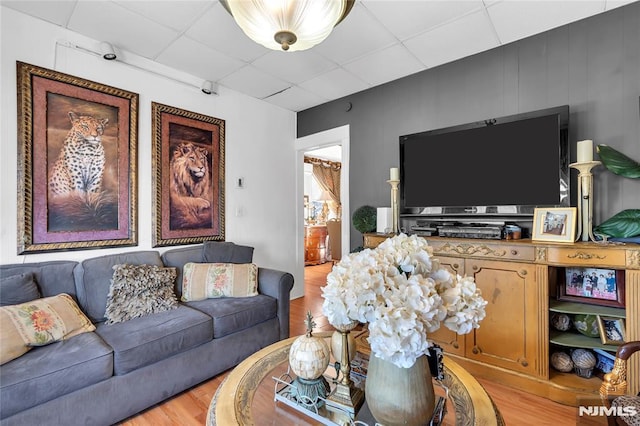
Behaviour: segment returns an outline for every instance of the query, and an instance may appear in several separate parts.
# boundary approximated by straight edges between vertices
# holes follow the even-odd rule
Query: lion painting
[[[208,152],[205,148],[189,143],[182,142],[174,148],[170,164],[171,178],[170,187],[170,229],[197,228],[210,228],[212,224],[212,192],[210,170],[208,158]]]

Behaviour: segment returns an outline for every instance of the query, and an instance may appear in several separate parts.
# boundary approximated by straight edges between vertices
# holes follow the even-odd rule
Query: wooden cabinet
[[[393,236],[393,234],[375,233],[363,233],[363,248],[375,248],[381,243],[388,238]]]
[[[434,255],[444,267],[461,275],[473,275],[487,302],[487,316],[478,329],[462,338],[444,328],[429,336],[475,375],[492,379],[568,405],[578,405],[582,398],[596,398],[601,381],[597,376],[587,379],[572,373],[560,373],[549,366],[550,352],[559,345],[566,347],[603,348],[614,352],[615,347],[602,345],[599,339],[560,333],[550,329],[549,312],[590,313],[626,318],[627,341],[640,340],[640,247],[636,245],[605,245],[594,243],[556,244],[532,242],[528,240],[511,241],[458,239],[434,237],[425,237],[434,250]],[[587,304],[559,302],[556,297],[563,274],[559,271],[569,268],[584,267],[607,268],[625,271],[625,308],[604,308]],[[640,391],[640,355],[628,363],[629,391],[634,394]]]
[[[473,275],[487,302],[487,316],[478,329],[464,337],[463,342],[451,332],[440,330],[429,335],[476,376],[496,379],[504,383],[568,405],[578,405],[582,398],[596,398],[601,381],[597,376],[587,379],[572,373],[560,373],[549,366],[550,351],[556,346],[615,349],[601,344],[597,338],[563,335],[552,330],[549,324],[549,312],[593,313],[626,318],[627,340],[640,340],[640,248],[636,245],[606,245],[594,243],[557,244],[532,242],[528,240],[511,241],[454,239],[450,238],[426,237],[442,265],[462,275]],[[606,268],[625,271],[625,308],[602,308],[597,306],[577,303],[559,303],[556,297],[564,269],[577,267]],[[640,356],[628,362],[630,394],[640,392]]]
[[[305,226],[305,237],[304,241],[305,247],[305,265],[316,265],[325,263],[327,259],[327,227],[323,225]]]
[[[459,275],[473,275],[487,302],[486,315],[479,328],[464,336],[459,336],[444,327],[428,336],[475,376],[488,378],[569,405],[577,405],[586,398],[597,398],[601,379],[597,377],[583,378],[571,373],[560,373],[549,366],[550,353],[558,346],[568,347],[602,348],[615,352],[615,346],[601,344],[599,339],[559,333],[550,327],[550,313],[556,312],[601,314],[625,319],[627,341],[640,340],[640,245],[603,244],[588,242],[566,243],[547,243],[528,240],[495,240],[425,237],[442,266]],[[557,300],[558,288],[562,283],[564,268],[603,268],[621,271],[625,278],[625,304],[623,308],[606,308],[580,303],[561,303]],[[631,357],[628,362],[628,387],[630,395],[640,392],[640,354]],[[382,234],[365,234],[365,247],[374,247],[390,236]]]
[[[429,334],[429,338],[440,345],[449,354],[454,354],[495,366],[538,376],[544,376],[544,369],[539,368],[543,362],[539,358],[542,346],[537,302],[539,289],[535,277],[535,266],[527,263],[508,262],[443,256],[436,256],[442,266],[459,275],[472,275],[483,296],[488,302],[486,309],[486,317],[481,323],[479,328],[464,336],[460,336],[444,327],[434,333]]]
[[[438,330],[428,334],[428,338],[442,347],[445,353],[449,354],[453,354],[461,356],[465,356],[466,347],[465,344],[465,336],[456,333],[443,326]],[[464,259],[454,257],[438,256],[437,258],[441,266],[449,270],[451,273],[463,276],[465,275],[464,264]]]
[[[473,275],[477,286],[488,303],[486,307],[486,318],[480,323],[480,327],[466,336],[466,347],[465,356],[470,359],[495,366],[539,377],[545,376],[547,359],[539,359],[546,343],[541,328],[540,314],[546,306],[546,301],[541,288],[535,277],[535,266],[527,263],[498,261],[475,259],[467,259],[464,264],[468,275]]]

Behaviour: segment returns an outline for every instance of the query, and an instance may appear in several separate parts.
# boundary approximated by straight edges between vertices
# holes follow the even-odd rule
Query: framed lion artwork
[[[153,242],[154,247],[200,243],[204,241],[225,241],[224,201],[225,175],[225,120],[207,116],[154,102],[152,102],[153,178],[154,191]]]

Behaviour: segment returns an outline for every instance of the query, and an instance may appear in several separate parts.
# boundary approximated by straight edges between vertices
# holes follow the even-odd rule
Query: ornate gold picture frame
[[[225,241],[225,120],[157,103],[152,101],[153,177],[154,195],[153,247],[162,246],[199,243],[205,241]]]
[[[18,253],[130,246],[137,245],[137,181],[136,177],[137,157],[137,126],[138,94],[22,62],[17,62],[18,126],[19,155],[18,160]]]

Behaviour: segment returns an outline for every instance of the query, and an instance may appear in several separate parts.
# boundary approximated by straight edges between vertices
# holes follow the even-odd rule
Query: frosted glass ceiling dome
[[[246,35],[256,42],[271,50],[299,51],[308,49],[320,43],[327,38],[335,26],[345,18],[352,8],[355,0],[221,0],[221,3],[232,16]]]

